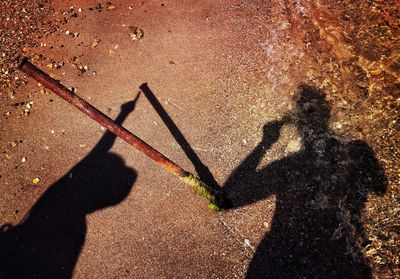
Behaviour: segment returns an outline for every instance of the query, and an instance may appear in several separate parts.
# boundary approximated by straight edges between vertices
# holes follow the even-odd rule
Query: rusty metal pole
[[[188,172],[162,154],[142,140],[115,122],[93,106],[69,90],[58,81],[55,80],[45,73],[29,62],[25,57],[19,65],[19,69],[65,100],[69,103],[113,133],[161,165],[170,172],[179,177],[184,182],[192,187],[197,194],[208,199],[210,203],[209,207],[214,210],[219,210],[225,207],[225,199],[223,193],[217,190],[211,188],[194,175]]]

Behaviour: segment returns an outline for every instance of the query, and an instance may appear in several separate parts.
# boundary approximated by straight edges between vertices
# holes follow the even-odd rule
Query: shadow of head
[[[108,152],[104,154],[92,154],[76,166],[74,168],[71,172],[74,180],[78,182],[75,186],[80,189],[75,189],[74,195],[79,195],[75,201],[79,201],[80,207],[87,214],[100,209],[116,205],[123,201],[128,196],[137,177],[137,174],[135,170],[126,166],[122,158],[115,154]]]
[[[307,85],[301,85],[298,89],[298,93],[295,98],[296,107],[294,113],[297,121],[297,125],[300,133],[306,138],[314,134],[322,134],[328,132],[328,127],[330,116],[331,108],[326,99],[326,95],[320,90]]]
[[[22,222],[14,227],[6,226],[7,232],[0,236],[0,260],[6,266],[0,268],[0,278],[71,278],[77,260],[84,244],[87,230],[86,215],[98,210],[117,205],[127,198],[137,178],[137,173],[134,169],[127,167],[123,159],[118,155],[110,151],[117,137],[107,130],[89,154],[78,163],[65,175],[47,189],[35,204]],[[138,97],[133,101],[123,104],[116,120],[120,125],[133,110]]]
[[[306,85],[300,85],[295,99],[296,107],[294,113],[296,120],[298,129],[303,138],[306,147],[317,145],[320,143],[321,138],[326,141],[326,149],[323,153],[325,159],[331,162],[340,160],[341,152],[345,151],[351,163],[352,169],[347,168],[347,172],[351,170],[354,175],[347,182],[358,187],[366,191],[364,194],[371,192],[378,195],[382,195],[386,192],[387,184],[387,180],[382,167],[375,156],[373,151],[366,142],[359,140],[351,141],[345,144],[330,137],[333,133],[329,130],[329,120],[331,116],[331,107],[326,99],[326,94],[319,89]]]
[[[116,154],[110,151],[116,139],[115,135],[107,131],[88,155],[78,164],[72,169],[70,173],[76,186],[73,200],[78,201],[80,210],[86,214],[107,207],[114,206],[121,202],[128,196],[137,177],[137,174],[135,170],[126,166],[124,160]],[[140,96],[140,92],[134,99],[121,105],[121,110],[115,121],[117,123],[121,125],[130,113],[134,110]]]

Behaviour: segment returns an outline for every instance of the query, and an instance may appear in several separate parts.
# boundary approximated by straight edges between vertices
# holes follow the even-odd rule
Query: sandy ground
[[[368,277],[393,278],[399,274],[399,139],[400,58],[399,41],[399,4],[395,1],[285,1],[230,1],[54,1],[50,3],[38,1],[21,2],[5,1],[2,5],[2,70],[0,156],[0,223],[19,227],[9,241],[12,250],[24,249],[24,238],[36,243],[44,235],[52,243],[65,243],[53,251],[50,247],[38,252],[44,263],[52,263],[67,279],[72,273],[74,278],[241,278],[286,277],[340,277],[339,269]],[[97,124],[17,70],[8,70],[17,53],[28,56],[33,63],[114,119],[120,115],[122,105],[137,98],[134,109],[125,113],[122,125],[193,173],[199,162],[207,166],[220,186],[226,186],[233,198],[239,201],[233,210],[212,214],[204,200],[197,197],[177,179],[121,140],[113,141],[109,134],[98,143],[105,131]],[[319,168],[306,166],[311,157],[297,158],[307,148],[305,130],[300,130],[301,120],[281,122],[280,137],[272,139],[273,126],[263,127],[288,115],[300,118],[298,96],[309,89],[327,95],[320,105],[329,105],[326,122],[328,130],[344,147],[358,139],[363,142],[378,163],[371,173],[384,171],[384,175],[370,176],[357,169],[373,186],[381,185],[382,191],[369,192],[355,191],[359,194],[348,207],[340,205],[350,200],[351,189],[340,195],[326,185],[339,185],[345,169]],[[313,260],[290,246],[293,238],[303,239],[301,227],[310,225],[302,216],[315,217],[312,227],[326,228],[327,232],[315,229],[316,239],[330,235],[345,247],[340,252],[303,240],[335,264],[320,263],[322,269],[293,265],[293,273],[282,274],[279,268],[267,270],[269,257],[279,258],[283,253],[264,252],[271,249],[293,252],[295,257]],[[268,143],[254,170],[270,170],[261,184],[291,185],[289,177],[301,175],[293,189],[314,178],[324,190],[310,190],[308,199],[279,189],[266,194],[257,188],[240,191],[252,178],[241,179],[251,170],[245,159],[262,143]],[[145,82],[199,158],[193,164],[139,87]],[[86,186],[99,196],[95,188],[124,182],[130,191],[119,193],[115,201],[95,201]],[[321,212],[330,207],[333,225],[327,225],[313,213],[316,207]],[[322,162],[329,161],[333,151],[322,151]],[[40,276],[40,263],[27,271]],[[299,230],[285,227],[292,217]],[[281,269],[293,264],[283,256]],[[144,36],[137,39],[134,31],[138,26]],[[343,183],[350,183],[355,175],[350,173]],[[13,234],[13,229],[3,225],[3,230]],[[308,100],[301,104],[308,108],[313,101]],[[113,194],[104,190],[105,199]],[[290,213],[292,209],[305,214]]]

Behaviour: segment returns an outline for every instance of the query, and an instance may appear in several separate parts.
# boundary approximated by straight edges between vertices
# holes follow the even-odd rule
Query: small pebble
[[[342,128],[342,124],[338,122],[337,121],[334,125],[336,129],[341,129]]]
[[[244,241],[244,245],[249,247],[253,247],[251,245],[251,241],[249,239],[245,239]]]
[[[40,183],[41,179],[38,177],[36,177],[32,179],[32,184],[36,185]]]
[[[91,48],[95,48],[100,44],[98,43],[102,40],[98,39],[94,39],[94,40],[91,45]]]
[[[132,40],[139,40],[143,38],[144,34],[144,32],[142,28],[140,27],[133,27],[131,32],[130,35]]]

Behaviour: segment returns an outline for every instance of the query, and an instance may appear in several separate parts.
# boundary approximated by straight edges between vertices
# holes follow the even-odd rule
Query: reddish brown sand
[[[72,266],[74,278],[243,278],[251,273],[249,263],[256,258],[266,261],[260,249],[268,249],[268,232],[276,236],[275,220],[285,220],[285,214],[275,212],[286,193],[281,190],[249,200],[232,210],[216,214],[207,209],[205,201],[193,195],[188,188],[153,162],[120,140],[116,140],[110,151],[124,160],[125,167],[115,156],[107,157],[105,150],[88,155],[105,132],[100,126],[17,70],[10,68],[17,55],[26,55],[35,64],[111,117],[117,118],[121,105],[137,97],[140,85],[146,83],[200,159],[210,170],[222,187],[234,171],[262,139],[264,125],[296,110],[295,98],[303,84],[323,91],[330,108],[329,128],[344,145],[353,140],[362,140],[369,146],[386,174],[378,181],[386,190],[381,195],[365,194],[356,215],[358,221],[350,220],[351,210],[338,209],[335,237],[347,244],[346,256],[360,262],[377,278],[395,278],[399,273],[399,171],[400,25],[399,4],[395,1],[318,0],[228,1],[69,1],[5,1],[1,5],[1,40],[0,152],[0,224],[31,224],[34,217],[27,215],[35,205],[43,218],[45,210],[56,210],[57,204],[40,197],[51,190],[64,175],[63,186],[74,179],[74,165],[80,176],[76,180],[80,187],[95,176],[95,170],[118,182],[125,171],[137,176],[128,194],[110,206],[103,206],[80,215],[82,227],[75,229],[69,218],[59,225],[72,228],[70,234],[79,233],[84,240]],[[123,125],[186,169],[194,172],[195,168],[145,96],[141,94],[133,111],[126,118]],[[282,127],[279,139],[267,150],[257,169],[263,168],[280,159],[290,158],[301,151],[303,142],[295,123],[289,122]],[[306,201],[324,210],[327,191],[312,197]],[[285,232],[280,232],[281,250],[291,252]],[[140,26],[144,36],[134,41],[131,31]],[[333,272],[309,273],[296,269],[297,275],[323,276]],[[30,238],[38,236],[35,226],[48,224],[38,217]],[[289,171],[280,174],[283,182],[296,173]],[[109,172],[108,161],[116,160],[116,168]],[[287,204],[300,211],[303,207],[295,202]],[[275,273],[269,270],[271,276],[285,277]],[[314,226],[324,227],[316,219]],[[54,241],[63,241],[61,233]],[[55,195],[62,200],[63,193]],[[39,177],[40,183],[31,182]]]

